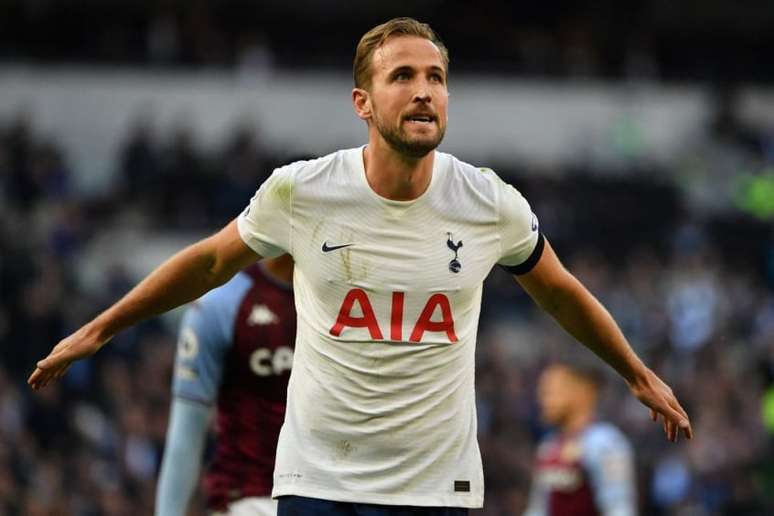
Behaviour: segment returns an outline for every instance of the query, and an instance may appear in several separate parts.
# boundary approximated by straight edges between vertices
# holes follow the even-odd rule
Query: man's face
[[[390,37],[372,56],[372,79],[369,93],[371,105],[371,121],[383,139],[394,149],[404,155],[415,158],[421,158],[436,148],[442,140],[445,132],[447,120],[448,94],[444,64],[439,50],[434,43],[426,39],[412,36]]]
[[[537,397],[543,421],[550,425],[561,425],[572,411],[576,390],[581,387],[575,376],[561,366],[551,366],[541,374],[538,382]]]

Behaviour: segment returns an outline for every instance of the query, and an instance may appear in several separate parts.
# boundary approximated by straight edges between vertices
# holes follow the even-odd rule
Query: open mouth
[[[407,121],[411,123],[422,124],[433,124],[436,120],[436,116],[429,114],[415,114],[413,115],[409,115],[404,118],[404,121]]]

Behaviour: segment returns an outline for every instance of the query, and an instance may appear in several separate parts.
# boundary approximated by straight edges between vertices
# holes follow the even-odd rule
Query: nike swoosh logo
[[[327,241],[325,241],[322,245],[322,252],[326,253],[329,252],[354,245],[354,243],[350,243],[346,244],[331,246],[328,245]]]

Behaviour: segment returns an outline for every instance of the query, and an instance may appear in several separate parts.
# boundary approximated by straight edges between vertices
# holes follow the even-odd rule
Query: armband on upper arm
[[[543,253],[545,242],[544,235],[540,232],[535,247],[529,257],[525,261],[520,264],[511,266],[501,265],[501,266],[513,275],[522,275],[531,271],[539,261]]]

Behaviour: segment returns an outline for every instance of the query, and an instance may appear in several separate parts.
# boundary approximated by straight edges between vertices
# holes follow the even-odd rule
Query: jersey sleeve
[[[156,493],[155,516],[184,516],[193,494],[197,487],[211,411],[209,408],[177,398],[173,400],[170,412],[170,419]]]
[[[636,482],[634,468],[633,452],[630,445],[622,433],[614,427],[605,426],[594,430],[585,439],[583,462],[589,477],[596,504],[603,516],[633,516],[637,515],[636,504]]]
[[[183,318],[178,340],[173,385],[173,395],[208,405],[214,404],[222,375],[225,353],[230,343],[230,339],[215,308],[205,298],[191,305],[187,310]]]
[[[293,194],[293,181],[292,168],[285,167],[276,170],[262,185],[250,201],[249,206],[237,217],[237,224],[240,235],[244,242],[253,250],[262,257],[275,257],[287,252],[292,254],[291,245],[291,225]]]
[[[515,188],[499,179],[498,181],[499,195],[499,227],[501,246],[501,253],[498,263],[514,274],[523,274],[529,272],[539,259],[542,253],[544,240],[540,233],[537,217],[533,214],[528,202]]]

